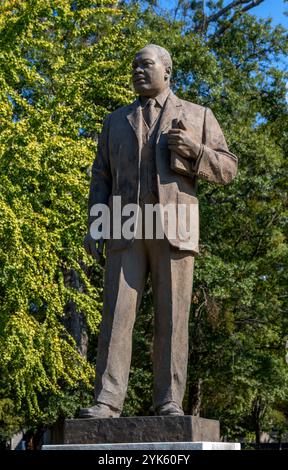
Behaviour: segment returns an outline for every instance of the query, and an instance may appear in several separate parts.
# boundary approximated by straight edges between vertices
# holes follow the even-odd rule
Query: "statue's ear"
[[[167,66],[165,70],[166,71],[165,75],[165,79],[167,79],[171,77],[171,74],[172,70],[170,66]]]

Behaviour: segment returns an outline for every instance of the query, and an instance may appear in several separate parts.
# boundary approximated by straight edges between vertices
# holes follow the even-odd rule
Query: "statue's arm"
[[[110,196],[112,188],[112,178],[109,160],[109,148],[108,141],[110,117],[109,115],[104,122],[101,134],[99,138],[97,154],[92,166],[92,174],[88,202],[88,230],[84,240],[84,247],[88,253],[95,257],[98,262],[102,262],[102,257],[104,245],[103,239],[96,241],[91,237],[90,231],[90,227],[96,216],[91,215],[91,208],[96,204],[103,204],[108,205],[109,196]]]
[[[105,119],[99,139],[98,145],[97,154],[92,166],[92,174],[88,202],[88,225],[89,228],[95,217],[90,215],[90,211],[94,204],[104,204],[108,205],[108,201],[112,190],[112,179],[109,158],[109,146],[108,142],[110,115]]]
[[[222,184],[230,183],[236,175],[237,169],[237,157],[229,151],[223,134],[218,122],[209,108],[206,108],[203,129],[203,142],[199,149],[199,153],[193,167],[194,174],[201,178],[211,182]]]

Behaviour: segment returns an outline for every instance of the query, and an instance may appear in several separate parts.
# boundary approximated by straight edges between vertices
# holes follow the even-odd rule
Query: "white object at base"
[[[188,451],[201,450],[241,450],[241,443],[215,442],[204,442],[158,442],[148,443],[144,442],[140,443],[133,443],[89,444],[70,444],[48,445],[43,445],[41,450],[97,450],[101,451],[124,450],[130,451],[131,450],[184,450]]]

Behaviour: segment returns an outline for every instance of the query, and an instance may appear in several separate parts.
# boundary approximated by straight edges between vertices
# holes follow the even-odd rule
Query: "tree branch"
[[[177,4],[174,10],[174,21],[176,21],[176,18],[178,14],[178,12],[180,8],[182,1],[183,0],[178,0]]]
[[[264,1],[265,0],[234,0],[229,4],[225,7],[214,14],[209,16],[206,20],[207,24],[213,21],[215,21],[226,13],[240,5],[248,4],[239,11],[244,12],[256,6]]]
[[[270,228],[275,222],[280,217],[278,213],[274,213],[271,218],[270,220],[265,227],[265,229],[263,229],[259,235],[258,243],[253,253],[253,257],[256,257],[258,254],[260,249],[263,242],[263,236],[264,236],[267,229],[268,228]]]
[[[244,13],[255,7],[264,1],[265,0],[254,0],[240,10],[235,12],[229,20],[227,20],[227,23],[222,25],[211,37],[211,39],[215,38],[217,36],[221,36],[226,30],[230,28],[233,23]],[[243,2],[244,1],[240,2],[243,3]],[[247,3],[246,0],[245,3]]]
[[[252,0],[250,4],[249,4],[245,7],[242,8],[244,9],[241,9],[241,13],[243,13],[257,6],[263,2],[265,0]]]
[[[206,20],[207,24],[211,22],[215,21],[227,12],[228,12],[232,9],[238,6],[249,2],[251,0],[234,0],[225,7],[220,10],[217,12],[209,16]],[[260,0],[262,1],[264,0]]]

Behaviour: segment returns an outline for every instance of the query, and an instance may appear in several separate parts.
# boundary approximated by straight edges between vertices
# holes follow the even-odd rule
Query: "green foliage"
[[[281,412],[287,415],[288,370],[285,360],[285,345],[288,333],[287,284],[287,159],[287,103],[285,98],[287,77],[281,60],[287,53],[287,35],[282,27],[272,28],[270,20],[258,20],[251,14],[239,15],[222,34],[216,34],[226,22],[225,17],[220,18],[204,32],[195,32],[195,17],[187,11],[191,8],[184,2],[188,9],[178,22],[172,15],[156,16],[150,8],[143,13],[150,30],[151,40],[169,49],[174,59],[173,88],[183,98],[212,108],[224,131],[229,147],[239,158],[238,178],[228,187],[219,187],[201,181],[199,185],[201,252],[196,262],[193,303],[191,313],[190,335],[191,341],[187,394],[185,399],[186,413],[200,411],[202,416],[220,418],[222,433],[229,438],[250,437],[253,430],[259,436],[260,429],[266,430],[270,415],[277,412],[281,403]],[[219,2],[210,2],[211,13],[219,10],[221,6]]]
[[[287,427],[288,404],[287,400],[288,378],[284,347],[288,337],[287,274],[287,108],[285,84],[287,80],[281,59],[287,54],[287,34],[279,27],[273,29],[269,20],[258,20],[252,15],[234,11],[219,16],[208,24],[203,23],[202,2],[181,2],[183,8],[176,12],[163,12],[151,1],[149,8],[138,10],[134,2],[71,0],[3,0],[0,7],[0,171],[2,183],[0,193],[0,405],[1,437],[8,437],[19,425],[40,426],[53,423],[60,417],[74,415],[78,407],[89,403],[95,358],[94,344],[100,318],[102,291],[102,273],[85,254],[81,246],[86,227],[86,208],[91,165],[97,146],[97,137],[106,114],[134,98],[130,82],[130,63],[135,51],[150,41],[171,50],[174,65],[173,88],[180,97],[212,108],[224,131],[229,147],[239,158],[239,173],[232,185],[224,187],[199,182],[199,195],[201,214],[201,253],[196,262],[193,301],[190,326],[191,343],[187,393],[185,400],[186,412],[200,411],[202,416],[220,418],[223,432],[228,438],[251,437],[252,432],[276,430],[283,436]],[[149,284],[137,320],[134,336],[133,362],[124,414],[149,414],[152,386],[151,350],[153,311]],[[71,301],[87,320],[90,343],[87,360],[82,357],[65,326],[65,309]],[[79,287],[72,285],[66,274],[73,269],[79,277]],[[224,3],[209,1],[210,15],[218,12]]]
[[[101,123],[107,112],[131,100],[132,96],[128,66],[134,51],[144,42],[133,29],[136,12],[119,9],[116,2],[109,0],[76,2],[65,0],[46,1],[42,0],[25,1],[3,0],[0,7],[0,172],[2,181],[0,195],[0,294],[0,333],[1,381],[0,398],[12,400],[15,413],[24,418],[26,424],[49,423],[67,408],[75,410],[75,406],[69,405],[67,395],[78,393],[78,408],[81,400],[79,390],[92,390],[93,367],[79,354],[74,341],[64,327],[64,307],[72,300],[77,306],[77,310],[84,313],[91,333],[97,332],[101,308],[101,286],[92,284],[89,274],[91,264],[82,247],[82,239],[86,229],[87,197],[90,178],[89,169],[94,158]],[[66,281],[66,271],[73,269],[80,274],[81,287],[77,290]],[[86,268],[81,270],[84,261]]]
[[[5,444],[8,439],[15,433],[18,432],[22,424],[21,418],[17,416],[12,400],[8,399],[1,399],[0,402],[0,447],[2,443]]]
[[[287,396],[288,370],[285,361],[285,341],[287,334],[287,232],[287,183],[284,178],[287,173],[287,104],[285,100],[285,73],[275,69],[270,60],[287,51],[287,41],[280,27],[273,30],[268,22],[260,22],[248,15],[240,19],[218,42],[210,41],[209,45],[216,53],[219,70],[215,94],[213,84],[205,101],[208,105],[210,92],[213,109],[221,122],[230,147],[239,157],[239,170],[237,179],[230,187],[222,188],[200,185],[202,252],[196,266],[195,301],[194,313],[204,301],[202,321],[192,315],[191,332],[193,349],[194,327],[196,336],[203,329],[198,358],[200,360],[198,374],[203,380],[203,413],[208,416],[214,413],[222,422],[222,431],[230,437],[254,430],[258,435],[266,417],[277,404]],[[217,99],[219,83],[223,89]]]

